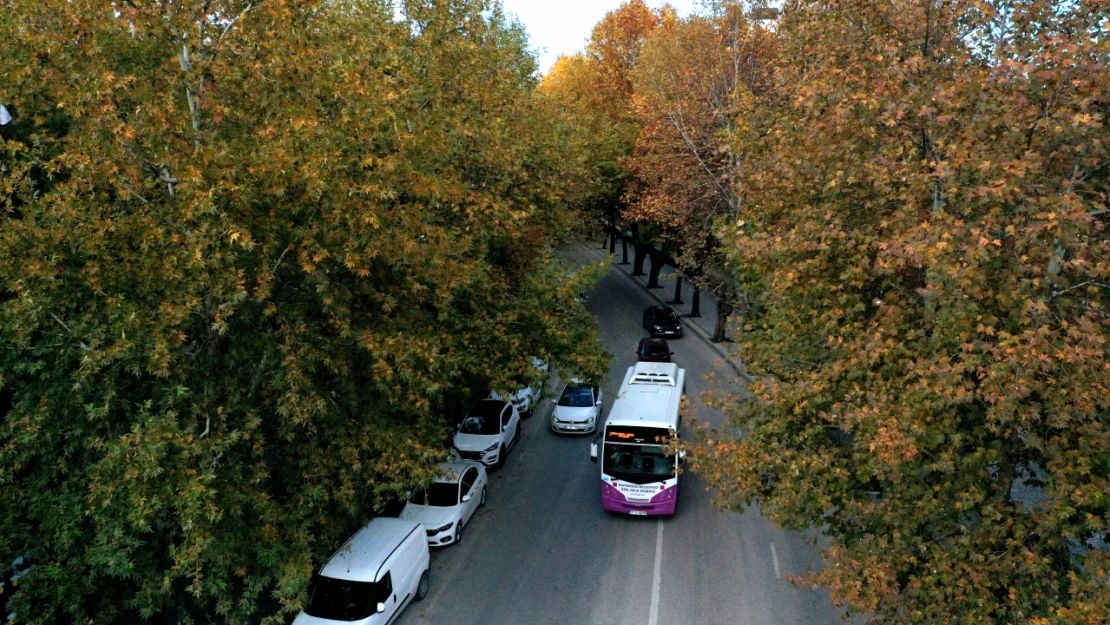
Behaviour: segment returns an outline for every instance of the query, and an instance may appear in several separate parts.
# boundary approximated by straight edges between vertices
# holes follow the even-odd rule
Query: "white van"
[[[429,589],[430,554],[424,527],[415,522],[392,518],[376,518],[343,544],[314,578],[305,610],[294,620],[293,625],[323,625],[327,624],[386,625],[392,623],[410,601],[424,599]]]

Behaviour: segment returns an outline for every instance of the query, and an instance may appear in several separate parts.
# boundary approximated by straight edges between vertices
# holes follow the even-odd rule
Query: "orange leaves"
[[[745,201],[728,222],[754,225],[727,231],[733,272],[749,279],[761,312],[746,323],[739,350],[751,370],[774,376],[774,387],[751,387],[756,399],[732,414],[751,447],[781,450],[781,456],[744,464],[727,456],[708,466],[771,476],[762,490],[741,490],[744,474],[733,485],[792,522],[823,525],[833,537],[839,564],[821,577],[857,609],[874,611],[895,623],[960,619],[1010,621],[1094,596],[1070,582],[1082,575],[1051,571],[1052,544],[1088,533],[1086,513],[1105,528],[1105,513],[1093,511],[1085,500],[1107,482],[1088,467],[1092,439],[1104,448],[1108,430],[1097,416],[1110,408],[1098,391],[1105,388],[1108,301],[1106,282],[1110,265],[1101,222],[1090,227],[1101,182],[1076,193],[1074,184],[1093,170],[1082,154],[1094,148],[1099,164],[1110,160],[1090,98],[1110,80],[1107,69],[1092,70],[1082,49],[1108,51],[1110,43],[1079,34],[1101,20],[1091,8],[1036,1],[1027,6],[1038,17],[1002,48],[967,46],[960,33],[990,26],[968,5],[951,5],[952,13],[928,11],[929,4],[862,2],[850,5],[805,5],[780,23],[781,61],[775,84],[744,113],[749,132],[736,136],[728,152],[744,159],[731,165]],[[1015,465],[1047,467],[1061,483],[1037,509],[1057,509],[1034,523],[1009,498]],[[870,575],[881,566],[900,582],[886,586]],[[1027,545],[1036,558],[1025,560],[1013,544]]]

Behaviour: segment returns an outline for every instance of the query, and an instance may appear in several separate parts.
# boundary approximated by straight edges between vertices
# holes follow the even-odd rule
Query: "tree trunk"
[[[731,314],[733,307],[731,303],[726,301],[723,298],[717,302],[717,318],[713,335],[710,341],[717,343],[727,340],[726,333],[728,316]]]
[[[649,255],[651,262],[647,287],[650,289],[661,288],[659,281],[659,276],[662,268],[665,263],[667,245],[664,241],[660,249],[650,248]]]
[[[609,230],[610,234],[609,239],[609,254],[611,255],[615,254],[615,247],[617,232],[615,221],[615,214],[610,212],[609,221]]]
[[[618,264],[625,265],[629,264],[628,255],[628,248],[627,241],[624,236],[621,237],[622,249],[622,261]]]
[[[693,291],[691,310],[688,316],[691,317],[701,317],[700,308],[700,290],[695,284]]]
[[[638,242],[634,242],[634,258],[632,276],[641,276],[646,274],[643,269],[645,259],[647,255],[648,246]]]
[[[681,298],[682,278],[681,274],[675,271],[676,278],[675,291],[673,300],[670,304],[682,304],[684,303]]]

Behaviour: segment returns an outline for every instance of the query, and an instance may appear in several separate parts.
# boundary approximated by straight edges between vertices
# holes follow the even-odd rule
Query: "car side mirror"
[[[590,448],[590,456],[591,462],[597,463],[597,459],[598,453],[598,447],[597,443],[591,443]]]
[[[381,602],[377,603],[376,608],[377,613],[382,613],[385,611],[386,607],[385,603]]]
[[[601,406],[603,405],[603,401],[600,399],[598,399],[595,405],[597,406]]]
[[[462,502],[465,503],[471,500],[473,496],[473,493],[466,493],[462,498]]]

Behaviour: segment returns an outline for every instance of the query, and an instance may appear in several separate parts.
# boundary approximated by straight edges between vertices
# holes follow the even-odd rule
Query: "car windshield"
[[[558,401],[558,406],[573,407],[590,407],[594,405],[593,395],[591,387],[587,386],[572,386],[568,385],[563,392]]]
[[[653,344],[649,343],[644,345],[641,353],[646,356],[664,356],[668,355],[668,351],[667,347],[659,344]]]
[[[460,432],[464,434],[487,435],[495,434],[499,433],[499,425],[497,416],[491,417],[476,415],[471,415],[464,419],[460,428]]]
[[[317,618],[342,621],[354,621],[363,619],[374,613],[375,601],[379,594],[378,583],[343,580],[317,575],[315,578],[305,611],[309,615]]]
[[[647,483],[668,479],[674,475],[674,456],[666,456],[665,447],[658,445],[638,445],[605,443],[603,473],[634,483]]]
[[[654,315],[655,321],[677,321],[677,316],[673,311],[669,310],[657,310]]]
[[[476,403],[471,409],[461,425],[460,432],[464,434],[474,434],[483,435],[498,434],[500,430],[500,415],[506,403],[502,400],[483,400]]]
[[[435,482],[428,487],[415,490],[411,496],[410,501],[415,504],[425,505],[439,507],[450,507],[458,504],[458,486],[454,483]]]

